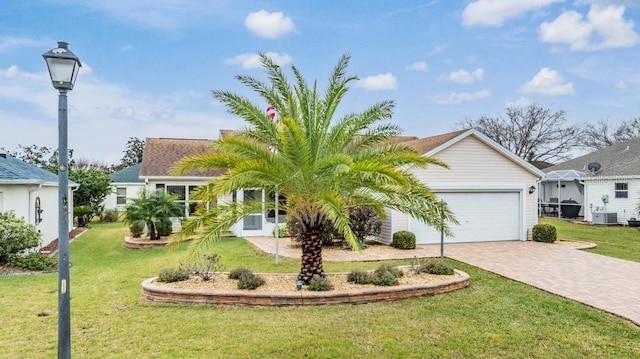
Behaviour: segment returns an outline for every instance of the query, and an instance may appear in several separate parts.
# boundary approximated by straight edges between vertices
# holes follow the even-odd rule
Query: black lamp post
[[[58,236],[58,272],[59,276],[58,287],[58,358],[70,359],[71,353],[70,328],[70,295],[69,272],[69,211],[68,188],[68,156],[67,125],[67,92],[72,90],[81,65],[79,58],[69,50],[67,42],[58,42],[58,47],[51,50],[42,55],[46,61],[53,87],[59,91],[58,120]]]

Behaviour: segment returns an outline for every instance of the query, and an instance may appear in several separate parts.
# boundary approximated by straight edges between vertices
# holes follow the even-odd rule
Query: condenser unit
[[[592,221],[594,224],[598,224],[609,225],[617,224],[617,213],[615,212],[592,212]]]

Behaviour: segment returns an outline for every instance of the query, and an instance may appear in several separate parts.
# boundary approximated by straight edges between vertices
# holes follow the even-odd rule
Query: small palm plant
[[[166,193],[165,191],[159,190],[150,193],[144,188],[139,197],[134,199],[126,207],[124,218],[124,222],[130,225],[130,228],[140,228],[146,226],[150,240],[156,240],[161,238],[161,232],[159,229],[171,222],[172,217],[184,217],[184,208],[180,203],[176,202],[176,196]]]
[[[202,254],[229,228],[243,218],[252,214],[274,209],[273,201],[246,200],[242,202],[218,203],[218,199],[227,197],[239,190],[257,188],[279,193],[288,200],[279,209],[286,211],[288,221],[296,221],[300,226],[302,242],[301,270],[298,279],[307,285],[313,277],[323,277],[322,252],[325,224],[330,223],[354,249],[359,249],[359,241],[350,226],[349,209],[367,205],[382,217],[386,207],[403,212],[449,233],[447,221],[456,221],[450,211],[441,204],[432,191],[409,171],[413,167],[425,167],[430,164],[446,167],[444,163],[418,153],[410,147],[393,142],[393,138],[402,133],[396,125],[378,123],[391,118],[394,102],[388,101],[380,102],[359,113],[350,113],[335,119],[337,108],[355,77],[345,75],[349,57],[344,55],[334,68],[324,92],[319,92],[315,83],[309,86],[296,67],[292,67],[295,83],[289,84],[282,69],[264,54],[259,54],[271,84],[267,84],[249,76],[237,76],[238,80],[253,90],[277,111],[280,121],[276,123],[257,105],[245,98],[230,92],[214,91],[213,96],[225,105],[230,113],[246,120],[248,127],[214,141],[208,154],[182,159],[174,171],[179,174],[195,171],[225,170],[224,174],[197,191],[203,203],[184,224],[180,238],[187,238],[201,228],[190,245],[192,255]]]

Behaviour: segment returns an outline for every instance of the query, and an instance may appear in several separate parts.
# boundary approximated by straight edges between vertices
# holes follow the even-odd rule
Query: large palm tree
[[[294,220],[302,227],[302,260],[299,280],[306,284],[316,275],[324,276],[322,261],[322,237],[323,223],[330,221],[352,248],[359,248],[358,242],[349,225],[349,209],[367,204],[380,215],[384,215],[384,208],[390,208],[405,213],[448,232],[447,221],[455,221],[451,213],[442,206],[430,189],[410,173],[411,167],[424,167],[430,164],[446,166],[443,162],[420,155],[413,149],[391,140],[402,132],[397,126],[380,122],[391,118],[394,102],[388,101],[380,102],[359,113],[350,113],[336,119],[336,111],[349,86],[358,77],[345,75],[350,56],[343,56],[332,70],[325,92],[319,92],[316,83],[308,84],[295,66],[291,67],[295,81],[290,84],[281,68],[265,55],[259,54],[270,83],[266,83],[250,76],[236,76],[239,81],[253,90],[278,112],[279,122],[275,122],[263,111],[264,106],[256,105],[246,98],[227,91],[213,91],[213,97],[223,103],[230,113],[248,122],[245,128],[214,141],[209,153],[184,159],[176,166],[175,173],[184,173],[195,170],[225,169],[226,173],[199,190],[200,198],[215,203],[216,199],[226,197],[240,189],[262,188],[283,195],[287,201],[283,206],[289,220]],[[274,208],[274,204],[250,201],[223,203],[208,207],[202,204],[182,228],[183,237],[191,235],[201,228],[191,246],[192,255],[202,253],[236,222],[249,215]]]

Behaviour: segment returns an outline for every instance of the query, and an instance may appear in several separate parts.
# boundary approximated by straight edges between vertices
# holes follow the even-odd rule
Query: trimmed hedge
[[[557,240],[557,234],[556,227],[550,224],[538,224],[533,227],[532,232],[532,239],[537,242],[552,243]]]
[[[416,240],[415,236],[412,232],[406,231],[399,231],[394,233],[392,241],[391,246],[398,249],[416,249]]]

